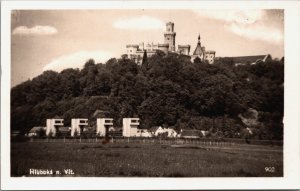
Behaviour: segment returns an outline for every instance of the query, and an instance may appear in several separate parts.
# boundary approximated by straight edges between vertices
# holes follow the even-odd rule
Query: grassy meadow
[[[148,144],[126,143],[80,143],[36,142],[11,143],[11,176],[29,176],[29,169],[51,169],[54,171],[58,170],[62,172],[66,169],[72,169],[75,175],[67,175],[63,173],[60,175],[51,175],[54,176],[107,177],[278,177],[283,176],[283,146],[277,146],[237,144],[229,146],[202,146],[195,144],[184,144],[180,145],[164,144]],[[274,167],[274,172],[266,172],[266,167]]]

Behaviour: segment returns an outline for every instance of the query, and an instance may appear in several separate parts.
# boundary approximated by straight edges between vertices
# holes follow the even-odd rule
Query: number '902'
[[[275,171],[275,167],[265,167],[265,171],[267,172],[274,173]]]

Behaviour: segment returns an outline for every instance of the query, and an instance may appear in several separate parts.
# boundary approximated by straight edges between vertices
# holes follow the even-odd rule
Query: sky
[[[48,70],[53,70],[59,72],[66,68],[82,68],[85,62],[90,58],[94,59],[97,63],[104,63],[110,58],[114,57],[118,58],[126,52],[126,44],[138,44],[142,42],[164,43],[165,22],[174,22],[176,35],[176,46],[186,44],[191,45],[191,54],[197,45],[198,34],[201,36],[201,44],[208,50],[216,50],[216,57],[271,54],[272,58],[280,58],[284,56],[284,11],[275,9],[227,10],[187,9],[183,10],[169,9],[135,9],[127,10],[121,9],[109,10],[14,10],[11,14],[11,63],[12,71],[11,82],[12,86],[33,78]]]

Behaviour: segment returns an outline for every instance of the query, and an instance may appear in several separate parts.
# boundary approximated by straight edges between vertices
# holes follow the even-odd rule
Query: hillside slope
[[[99,115],[114,118],[115,126],[121,126],[122,117],[141,117],[141,128],[149,128],[156,125],[174,126],[178,128],[188,128],[203,129],[223,132],[228,137],[232,137],[244,127],[238,115],[245,112],[250,108],[257,110],[259,114],[259,123],[255,128],[259,129],[259,139],[271,138],[282,139],[283,131],[283,103],[284,89],[283,85],[284,75],[284,64],[277,61],[235,67],[232,63],[226,63],[226,59],[211,65],[196,60],[194,64],[185,56],[174,54],[164,55],[161,51],[157,54],[144,60],[143,64],[139,66],[124,56],[120,59],[111,59],[105,64],[95,64],[93,60],[87,61],[83,69],[67,69],[59,73],[51,71],[46,71],[42,74],[11,89],[11,128],[25,132],[34,126],[45,125],[46,118],[61,117],[65,118],[65,125],[69,125],[71,118],[88,117],[93,124],[95,110],[101,111]]]

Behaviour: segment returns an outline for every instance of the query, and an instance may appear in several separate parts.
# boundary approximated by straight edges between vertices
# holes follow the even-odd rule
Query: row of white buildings
[[[29,131],[28,136],[37,136],[38,129],[39,130],[45,130],[46,137],[47,136],[51,136],[55,137],[59,131],[68,132],[70,132],[71,137],[78,135],[79,135],[85,131],[88,131],[88,119],[84,118],[74,118],[72,119],[71,120],[71,127],[64,127],[64,119],[47,119],[46,122],[46,127],[34,127]],[[139,118],[123,118],[123,134],[121,134],[125,137],[135,136],[137,134],[137,130],[139,125]],[[113,119],[111,118],[97,118],[96,125],[96,134],[100,136],[106,136],[107,132],[109,131],[113,131],[115,130],[113,126]]]
[[[38,136],[40,131],[45,131],[46,136],[50,136],[55,137],[59,132],[62,133],[69,134],[71,137],[78,136],[85,132],[94,133],[98,136],[104,137],[108,135],[116,135],[126,137],[159,137],[157,136],[169,137],[176,138],[174,137],[192,138],[196,138],[207,135],[206,131],[184,130],[178,131],[174,130],[174,128],[158,126],[147,129],[139,129],[139,118],[123,118],[123,124],[122,128],[115,128],[113,122],[113,118],[97,118],[96,125],[96,132],[89,129],[88,119],[82,118],[71,119],[71,127],[64,127],[64,119],[46,119],[46,127],[33,127],[27,134],[27,136],[32,137]]]
[[[97,118],[96,127],[96,135],[105,137],[108,133],[113,132],[122,132],[122,137],[151,137],[158,136],[161,134],[165,133],[166,136],[171,137],[178,137],[178,133],[174,129],[170,128],[155,127],[150,130],[144,129],[139,128],[140,123],[139,122],[139,118],[123,118],[123,126],[121,130],[114,127],[112,118]],[[26,135],[30,137],[38,136],[38,131],[42,130],[45,131],[46,136],[50,136],[54,137],[60,132],[65,132],[70,133],[71,137],[78,136],[88,130],[89,125],[88,123],[88,119],[84,118],[75,118],[71,120],[71,127],[64,127],[64,119],[46,119],[46,127],[33,127]]]

